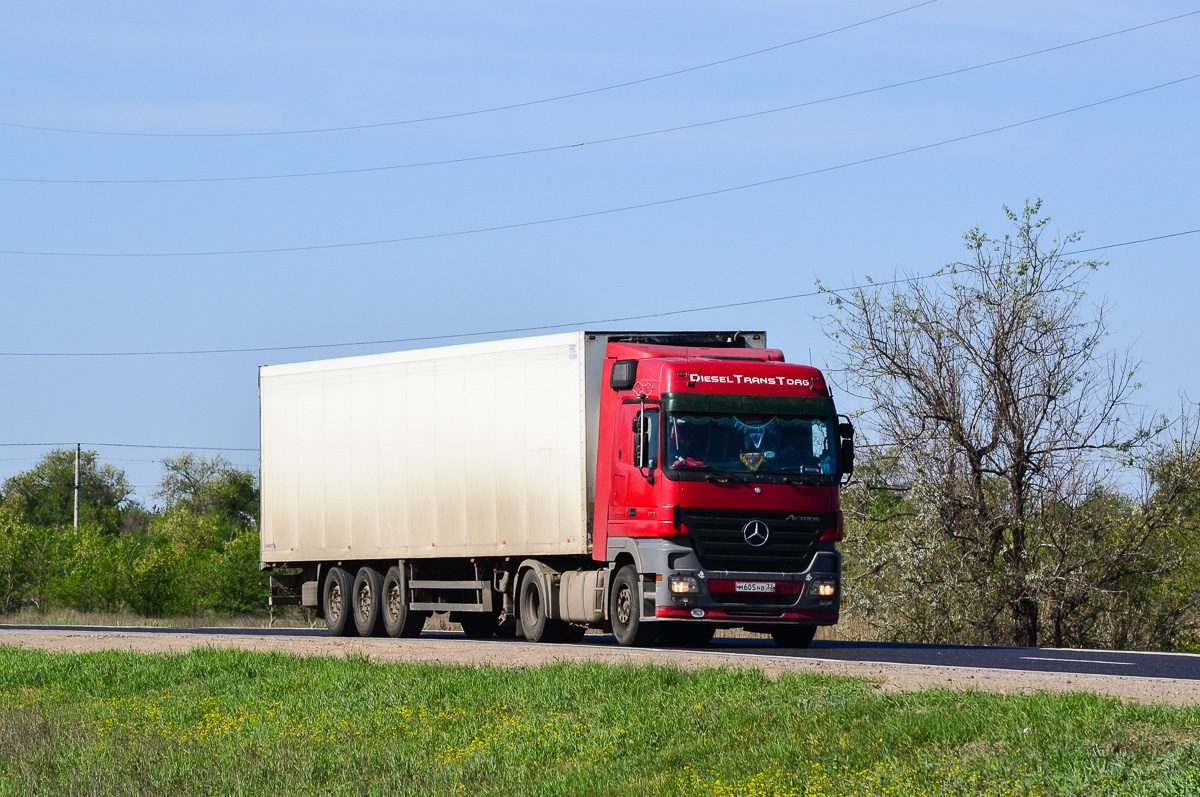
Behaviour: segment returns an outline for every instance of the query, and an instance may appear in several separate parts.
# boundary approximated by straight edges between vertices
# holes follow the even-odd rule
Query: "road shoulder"
[[[593,644],[565,645],[536,645],[517,642],[479,642],[462,639],[430,638],[396,640],[316,637],[256,637],[216,633],[179,633],[161,634],[125,631],[0,629],[0,644],[57,652],[82,652],[120,650],[150,653],[184,652],[198,648],[237,648],[260,652],[278,652],[304,656],[363,655],[374,661],[405,663],[442,663],[525,667],[560,661],[673,665],[688,669],[708,667],[758,668],[772,678],[784,673],[809,672],[865,678],[876,682],[882,691],[899,692],[939,687],[950,689],[1008,693],[1057,692],[1093,692],[1143,704],[1200,705],[1200,684],[1189,680],[997,670],[991,669],[842,661],[722,652],[717,649],[694,651],[620,648]]]

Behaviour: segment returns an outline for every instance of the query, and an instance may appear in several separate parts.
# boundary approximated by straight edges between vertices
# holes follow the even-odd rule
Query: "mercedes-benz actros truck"
[[[419,635],[430,613],[447,613],[470,637],[521,636],[530,641],[578,641],[588,628],[609,630],[622,645],[702,645],[721,627],[769,633],[780,646],[807,646],[818,627],[838,622],[841,590],[839,485],[853,469],[853,428],[838,415],[829,387],[817,368],[786,362],[781,351],[767,348],[765,332],[583,332],[263,367],[259,374],[261,418],[261,567],[271,573],[271,603],[312,606],[334,635],[405,637]]]

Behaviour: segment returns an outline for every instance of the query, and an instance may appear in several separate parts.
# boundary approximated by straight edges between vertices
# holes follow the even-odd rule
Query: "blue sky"
[[[579,3],[5,3],[0,16],[0,251],[122,255],[289,248],[457,233],[639,205],[835,167],[1039,117],[1199,74],[1200,15],[957,75],[752,118],[602,144],[560,147],[769,110],[975,66],[1200,10],[1182,2],[935,2],[823,37],[671,77],[567,99],[428,122],[296,135],[216,136],[376,124],[467,112],[571,94],[668,73],[791,42],[916,5],[900,2]],[[159,257],[1,254],[0,350],[13,354],[272,347],[443,335],[614,318],[800,293],[905,272],[926,273],[964,256],[963,230],[1006,231],[1000,207],[1041,196],[1055,232],[1084,231],[1083,248],[1200,229],[1200,78],[1055,118],[918,152],[743,190],[575,220],[388,244],[259,254]],[[410,347],[392,344],[326,350],[141,357],[0,356],[0,443],[75,442],[254,448],[257,444],[257,365]],[[1143,359],[1139,401],[1155,411],[1177,411],[1181,392],[1200,398],[1195,302],[1198,234],[1111,249],[1088,294],[1109,305],[1110,345]],[[621,323],[648,328],[763,328],[791,360],[829,364],[820,300],[809,298]],[[469,158],[553,147],[553,151],[440,165],[306,178],[190,183],[52,183],[21,180],[170,180],[357,169]],[[96,447],[102,458],[124,468],[149,502],[166,450]],[[44,449],[0,446],[0,479],[30,467]],[[37,130],[30,127],[154,134],[117,136]],[[255,453],[229,451],[231,461],[254,468]]]

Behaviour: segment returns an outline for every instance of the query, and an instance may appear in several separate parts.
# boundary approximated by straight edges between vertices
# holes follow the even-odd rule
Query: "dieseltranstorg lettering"
[[[689,379],[692,383],[714,383],[783,386],[800,386],[807,387],[811,384],[809,379],[782,377],[766,377],[744,376],[739,374],[727,375],[690,374]]]

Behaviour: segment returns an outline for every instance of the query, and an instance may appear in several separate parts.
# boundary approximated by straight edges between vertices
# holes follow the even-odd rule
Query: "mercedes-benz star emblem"
[[[743,527],[743,535],[747,543],[754,547],[760,547],[767,542],[769,535],[769,528],[766,523],[760,520],[752,520]]]

